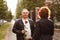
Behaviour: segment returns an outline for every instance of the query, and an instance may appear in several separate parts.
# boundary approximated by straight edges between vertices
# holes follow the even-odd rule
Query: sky
[[[6,0],[8,8],[8,10],[11,10],[13,16],[14,15],[16,14],[16,9],[18,0]]]

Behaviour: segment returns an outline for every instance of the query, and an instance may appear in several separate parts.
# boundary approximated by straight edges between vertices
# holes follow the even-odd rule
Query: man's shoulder
[[[21,21],[21,17],[20,19],[16,19],[15,23],[16,22],[17,22]]]
[[[31,19],[28,20],[33,22],[33,20]]]
[[[39,21],[36,21],[36,23],[40,23],[41,20],[37,20]]]

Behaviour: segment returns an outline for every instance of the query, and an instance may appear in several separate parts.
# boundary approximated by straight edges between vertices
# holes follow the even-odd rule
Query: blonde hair
[[[27,12],[29,15],[29,13],[28,9],[24,9],[23,8],[22,13],[25,12]]]

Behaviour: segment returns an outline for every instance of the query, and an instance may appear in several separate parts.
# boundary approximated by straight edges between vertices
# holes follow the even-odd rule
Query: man
[[[13,32],[16,33],[17,39],[18,40],[31,40],[32,38],[33,33],[34,29],[34,26],[33,21],[28,18],[29,12],[27,9],[23,9],[21,14],[21,18],[20,19],[16,21],[13,27]]]

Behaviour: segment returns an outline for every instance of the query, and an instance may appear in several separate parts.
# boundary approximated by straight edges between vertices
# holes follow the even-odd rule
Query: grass
[[[4,40],[6,33],[8,26],[9,28],[9,23],[6,23],[1,26],[0,27],[0,40]]]

